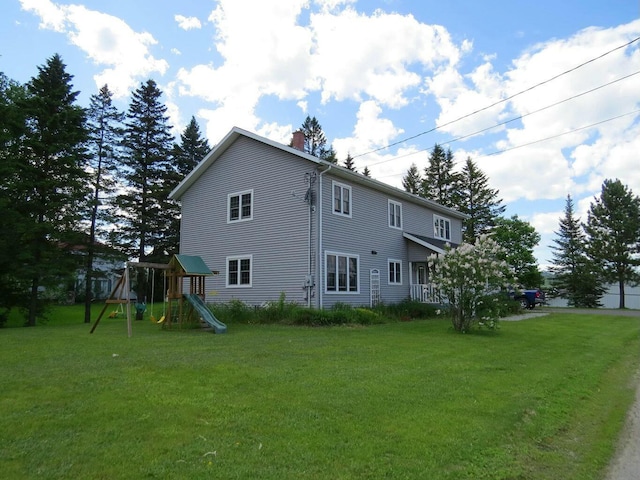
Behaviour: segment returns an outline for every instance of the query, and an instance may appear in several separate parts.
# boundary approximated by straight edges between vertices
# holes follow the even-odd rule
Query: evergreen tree
[[[458,177],[453,171],[454,165],[454,160],[453,155],[450,149],[446,151],[436,143],[429,158],[429,163],[425,170],[425,175],[422,181],[422,196],[426,198],[434,201],[444,206],[454,208],[456,205],[456,196]]]
[[[356,170],[353,158],[351,156],[349,152],[344,162],[344,165],[348,170],[353,171],[355,172]]]
[[[470,217],[463,222],[463,241],[472,245],[480,235],[489,233],[495,224],[495,220],[504,213],[506,207],[502,204],[502,200],[498,197],[499,191],[488,187],[488,177],[480,170],[472,159],[468,157],[461,172],[457,178],[456,208]]]
[[[496,219],[496,226],[492,233],[492,237],[503,249],[506,252],[501,259],[506,261],[512,268],[519,282],[526,288],[539,287],[543,280],[542,275],[538,268],[537,262],[532,251],[539,242],[541,237],[529,223],[518,218],[519,216],[515,215],[510,218],[500,217]]]
[[[332,145],[328,147],[326,146],[327,140],[320,124],[316,118],[307,116],[300,129],[304,133],[305,139],[305,152],[309,154],[331,163],[337,164],[337,157]]]
[[[370,171],[366,165],[362,173],[365,177],[371,178],[371,174]]]
[[[403,178],[402,183],[404,189],[408,192],[413,194],[420,195],[422,188],[422,179],[415,163],[413,163],[410,167],[406,174]]]
[[[113,94],[105,84],[98,93],[91,96],[87,123],[89,135],[88,148],[90,157],[90,182],[92,193],[89,215],[90,220],[88,242],[86,248],[87,253],[85,279],[85,323],[91,323],[92,282],[95,273],[93,267],[94,260],[100,237],[100,227],[110,223],[113,219],[112,211],[113,197],[116,186],[116,168],[120,157],[123,132],[122,125],[124,114],[115,107],[112,102]],[[102,256],[107,254],[106,249],[102,249]]]
[[[11,309],[18,307],[26,307],[28,298],[23,294],[29,287],[27,279],[20,276],[20,268],[15,259],[21,255],[20,251],[24,246],[16,241],[16,236],[30,220],[24,211],[18,211],[16,203],[16,183],[20,180],[19,175],[20,141],[26,133],[26,123],[21,110],[17,105],[26,97],[26,87],[10,79],[0,72],[0,209],[3,227],[0,231],[0,327],[4,324]]]
[[[50,288],[59,287],[64,277],[73,273],[77,265],[69,247],[77,245],[82,203],[86,200],[86,153],[84,147],[87,135],[84,110],[75,104],[78,93],[72,90],[72,76],[66,72],[66,67],[58,54],[48,59],[44,66],[37,67],[40,73],[27,84],[27,96],[18,105],[25,117],[25,134],[20,140],[20,154],[17,160],[17,174],[11,186],[14,203],[22,222],[14,240],[16,246],[21,246],[15,258],[21,274],[29,278],[30,290],[27,325],[32,326],[36,325],[36,318],[42,314],[42,304],[39,293],[40,287]]]
[[[564,217],[560,219],[559,230],[555,233],[556,237],[553,241],[555,245],[551,246],[553,256],[550,270],[554,275],[552,283],[554,287],[558,289],[561,297],[567,299],[570,306],[592,308],[601,306],[599,300],[604,292],[600,275],[595,271],[595,267],[586,254],[586,237],[579,220],[574,214],[574,207],[572,199],[568,194],[565,207]]]
[[[162,93],[154,81],[150,79],[133,92],[126,118],[124,141],[125,153],[122,164],[123,178],[125,182],[125,191],[117,197],[117,205],[124,213],[120,219],[121,228],[120,233],[121,241],[131,256],[136,256],[141,261],[149,260],[151,252],[156,256],[164,254],[159,247],[168,228],[172,211],[166,212],[167,192],[166,183],[176,176],[171,161],[172,141],[171,128],[165,115],[167,108],[160,100]]]
[[[588,253],[593,260],[600,268],[605,281],[617,283],[619,288],[619,308],[625,308],[625,296],[624,287],[626,283],[633,285],[640,283],[640,276],[638,272],[640,247],[640,198],[634,195],[619,179],[613,180],[608,179],[603,182],[600,196],[591,204],[586,225],[586,232],[588,236]]]
[[[171,177],[165,184],[166,198],[179,183],[188,174],[192,171],[195,167],[206,155],[210,151],[210,147],[206,138],[202,137],[199,125],[193,116],[180,137],[180,143],[174,143],[172,153],[175,170],[171,171]],[[179,253],[180,227],[180,207],[179,202],[172,200],[168,200],[164,208],[171,212],[168,228],[164,236],[161,248],[170,255]]]

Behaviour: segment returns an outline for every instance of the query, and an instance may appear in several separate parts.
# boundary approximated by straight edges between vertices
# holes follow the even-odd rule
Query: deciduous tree
[[[537,261],[533,253],[533,249],[537,246],[541,238],[533,226],[514,215],[510,218],[499,217],[496,221],[496,226],[492,233],[492,237],[503,249],[504,253],[502,257],[513,270],[519,282],[525,287],[538,287],[543,283],[542,275],[538,268]]]

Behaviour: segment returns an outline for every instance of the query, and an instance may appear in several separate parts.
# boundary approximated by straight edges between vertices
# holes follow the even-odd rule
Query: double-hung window
[[[327,252],[325,258],[325,287],[327,293],[359,293],[359,257],[356,255],[351,255],[329,252]]]
[[[231,256],[226,258],[227,268],[227,287],[252,287],[252,255],[247,255],[245,256]]]
[[[389,275],[388,280],[389,278],[389,284],[400,285],[402,284],[402,280],[401,261],[392,259],[388,260]]]
[[[388,200],[389,227],[400,229],[402,228],[402,204],[392,200]]]
[[[253,190],[248,190],[246,191],[233,193],[228,195],[228,223],[247,220],[252,220],[253,204]]]
[[[434,238],[450,241],[451,239],[451,229],[450,220],[446,218],[434,215]]]
[[[351,187],[347,185],[339,183],[334,181],[332,184],[333,190],[333,213],[339,215],[351,217]]]

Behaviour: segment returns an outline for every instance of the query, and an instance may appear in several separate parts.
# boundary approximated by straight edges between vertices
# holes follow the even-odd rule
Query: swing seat
[[[165,316],[163,316],[165,315],[161,316],[159,320],[157,322],[158,324],[162,324],[165,320]]]
[[[150,316],[150,321],[153,323],[157,323],[155,316],[151,315]]]

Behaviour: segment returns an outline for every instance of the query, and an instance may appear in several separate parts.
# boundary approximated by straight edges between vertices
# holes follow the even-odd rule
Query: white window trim
[[[230,193],[227,197],[227,210],[226,208],[227,223],[235,223],[252,220],[253,216],[254,206],[254,189]],[[241,201],[243,195],[248,193],[251,194],[251,215],[247,217],[242,218],[242,205]],[[232,220],[230,215],[231,211],[231,197],[239,197],[239,204],[240,214],[238,219]]]
[[[403,283],[402,262],[402,261],[398,259],[393,259],[389,258],[387,261],[387,281],[388,285],[395,285],[395,286],[404,284]],[[399,268],[400,275],[400,279],[399,282],[393,281],[393,283],[390,279],[390,271],[389,264],[390,264],[393,263]]]
[[[451,220],[445,217],[440,216],[434,214],[433,219],[434,234],[434,238],[443,240],[447,241],[451,241],[451,233],[452,235],[451,226]],[[441,219],[449,224],[449,238],[440,235],[440,229],[437,225]]]
[[[402,210],[402,203],[388,199],[388,205],[387,214],[389,227],[402,230],[403,219]],[[395,213],[396,207],[399,207],[400,219],[400,225],[395,225],[391,223],[391,214],[390,209],[393,204],[394,210],[393,218],[395,223],[396,216]]]
[[[324,262],[324,293],[330,295],[356,295],[360,293],[360,281],[361,277],[360,270],[361,265],[359,255],[333,251],[325,251]],[[349,259],[354,257],[357,261],[357,283],[355,291],[350,291],[347,287],[347,291],[339,291],[338,280],[336,277],[336,290],[328,290],[328,257],[330,255],[338,257],[347,257],[347,267],[349,264]],[[349,272],[347,268],[347,281],[349,281]],[[337,267],[336,272],[337,274]]]
[[[331,196],[331,212],[335,215],[351,218],[353,210],[353,200],[352,189],[350,185],[335,181],[332,181]],[[341,211],[337,212],[334,205],[335,199],[335,188],[336,186],[340,187],[342,192],[341,199]],[[349,193],[349,213],[343,213],[344,205],[344,192],[346,189]]]
[[[252,288],[253,270],[253,255],[236,255],[234,256],[227,256],[225,263],[226,274],[225,279],[225,284],[227,288]],[[243,284],[239,283],[237,284],[229,284],[229,262],[233,260],[238,260],[238,265],[240,265],[241,260],[245,260],[248,259],[250,263],[249,278],[249,284]],[[238,281],[240,282],[240,270],[238,273]]]

